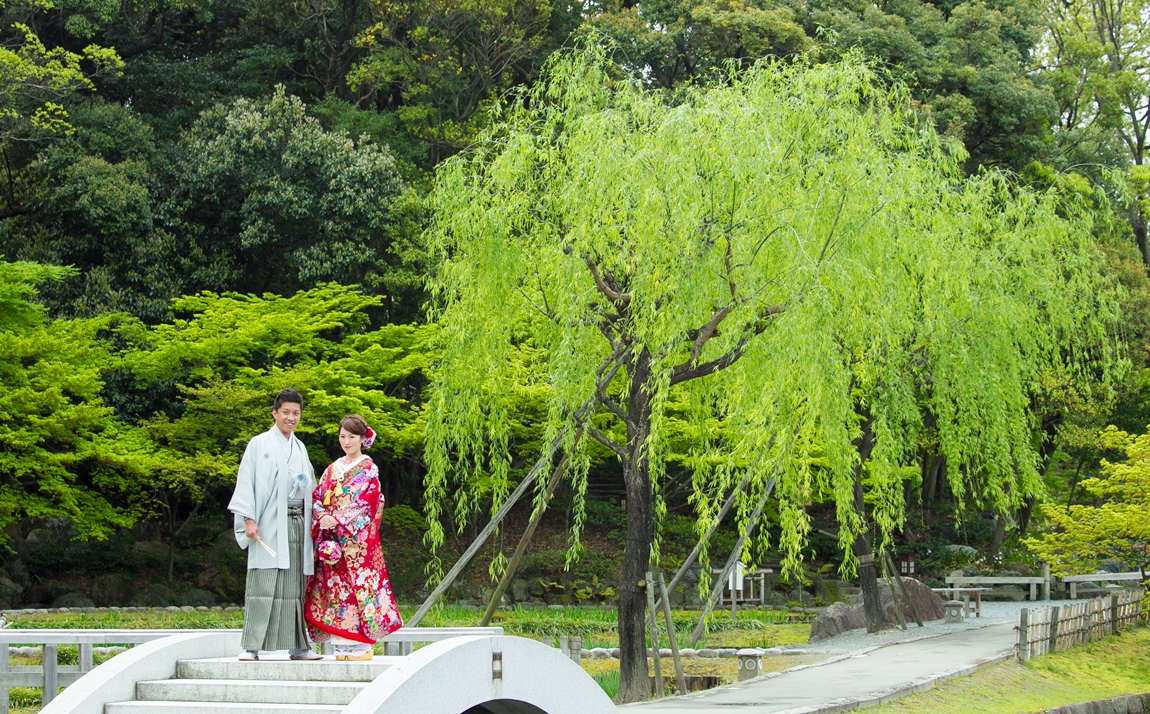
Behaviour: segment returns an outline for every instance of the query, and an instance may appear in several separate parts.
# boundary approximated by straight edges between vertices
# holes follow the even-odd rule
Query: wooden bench
[[[85,630],[76,629],[0,629],[0,714],[8,714],[9,687],[41,687],[44,707],[56,696],[59,688],[68,686],[93,669],[93,645],[117,645],[131,646],[174,635],[198,632],[215,632],[220,630],[189,629],[177,630],[110,629]],[[410,655],[415,643],[434,642],[456,637],[472,635],[503,636],[503,627],[460,627],[428,628],[401,628],[382,640],[387,655]],[[15,645],[40,645],[43,652],[41,666],[11,666],[9,649]],[[58,662],[58,649],[61,644],[77,645],[79,649],[79,664],[72,666],[61,666]]]
[[[943,588],[931,588],[933,592],[947,593],[952,599],[957,596],[961,596],[964,607],[964,613],[967,617],[974,611],[976,617],[980,618],[981,598],[981,593],[992,589],[983,587],[945,587]],[[972,607],[970,600],[972,594],[976,601]]]
[[[1043,598],[1048,600],[1050,596],[1050,580],[1049,575],[1039,576],[949,576],[945,579],[946,584],[959,587],[972,587],[992,585],[1028,585],[1031,602],[1037,600],[1037,588],[1040,584],[1043,588]]]
[[[1062,582],[1070,585],[1069,599],[1077,599],[1077,592],[1078,584],[1088,582],[1096,583],[1101,582],[1129,582],[1131,581],[1139,583],[1143,580],[1140,571],[1119,573],[1099,572],[1091,574],[1071,576],[1066,576],[1062,578]]]

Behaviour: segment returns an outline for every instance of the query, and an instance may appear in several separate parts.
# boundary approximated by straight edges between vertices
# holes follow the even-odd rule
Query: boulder
[[[175,598],[169,588],[162,584],[157,583],[153,583],[148,585],[136,593],[132,600],[132,605],[150,607],[165,607],[171,604]]]
[[[68,608],[72,610],[94,607],[93,601],[86,597],[78,593],[70,592],[62,595],[53,600],[51,604],[52,608]]]
[[[210,607],[216,605],[216,599],[214,594],[206,590],[197,588],[193,588],[184,592],[179,599],[182,606],[189,607]]]
[[[829,638],[850,630],[865,627],[867,622],[861,605],[849,606],[840,602],[832,604],[812,622],[809,642],[815,642]]]
[[[1028,577],[1031,577],[1035,574],[1033,568],[1024,563],[1006,563],[1003,567],[1005,571],[1009,571],[1012,575]]]
[[[980,554],[977,549],[967,545],[951,544],[945,546],[945,549],[953,553],[959,553],[969,557],[976,557]]]
[[[10,604],[20,603],[23,589],[20,585],[7,577],[0,576],[0,598]]]
[[[841,602],[832,604],[813,621],[809,641],[814,642],[831,637],[846,631],[866,627],[866,620],[863,604],[847,605]],[[945,614],[945,606],[941,597],[929,588],[913,578],[903,577],[903,582],[910,600],[924,622],[941,619]],[[898,620],[890,590],[885,581],[880,579],[878,583],[881,603],[885,622],[889,624],[896,624]],[[914,622],[914,615],[908,604],[902,601],[902,595],[899,591],[899,598],[906,622]]]
[[[129,604],[136,591],[135,583],[129,578],[121,574],[111,573],[97,576],[92,582],[87,595],[99,606],[121,606]]]
[[[684,607],[691,609],[702,608],[702,600],[699,595],[696,582],[696,584],[683,588],[684,600]]]
[[[945,606],[942,598],[928,587],[914,578],[902,577],[902,581],[909,597],[920,617],[925,621],[942,619],[945,614]],[[887,622],[896,623],[897,617],[889,588],[881,578],[879,582],[880,592],[880,597]],[[904,601],[902,605],[905,620],[911,623],[914,619],[913,612]],[[900,590],[899,596],[901,602],[902,594]]]
[[[528,584],[527,580],[520,578],[516,578],[510,583],[510,587],[512,598],[514,602],[523,602],[529,599]]]

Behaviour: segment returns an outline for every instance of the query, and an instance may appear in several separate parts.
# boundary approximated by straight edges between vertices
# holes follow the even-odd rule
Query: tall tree
[[[1150,266],[1150,242],[1147,238],[1147,212],[1150,194],[1150,170],[1146,164],[1150,146],[1150,6],[1144,0],[1072,0],[1046,3],[1051,40],[1042,61],[1060,100],[1060,139],[1073,164],[1127,167],[1135,199],[1129,203],[1131,229],[1144,261]]]
[[[138,431],[116,420],[102,400],[103,372],[115,363],[112,347],[98,335],[117,331],[116,319],[46,321],[43,308],[33,302],[36,284],[64,277],[64,269],[0,261],[0,531],[20,518],[69,517],[83,538],[103,538],[120,526],[131,525],[140,505],[135,493],[144,475],[146,462],[137,442]]]
[[[726,493],[747,475],[751,495],[741,517],[777,478],[778,511],[787,570],[796,575],[809,522],[803,506],[818,495],[835,502],[847,569],[863,565],[870,519],[882,538],[902,521],[905,478],[915,471],[923,399],[935,416],[953,493],[972,504],[1013,503],[1036,488],[1028,393],[1036,371],[1047,363],[1108,370],[1113,288],[1101,277],[1083,217],[1059,218],[1057,196],[1030,193],[993,174],[965,181],[933,132],[915,121],[900,90],[884,89],[872,71],[854,59],[829,66],[763,64],[718,87],[686,91],[672,105],[629,80],[615,81],[599,46],[555,57],[545,78],[471,149],[441,167],[433,197],[437,213],[430,237],[440,263],[435,285],[444,356],[430,389],[427,501],[432,545],[444,539],[439,517],[453,488],[482,474],[506,482],[509,415],[504,398],[520,377],[509,357],[524,342],[545,349],[540,367],[550,388],[550,432],[574,426],[561,448],[571,453],[577,541],[588,458],[585,443],[570,434],[579,428],[619,457],[626,480],[628,520],[619,607],[622,702],[648,696],[641,579],[655,554],[666,455],[668,403],[677,402],[702,434],[709,419],[724,418],[736,438],[705,445],[692,480],[701,533],[711,524]],[[454,512],[457,523],[466,521],[469,498],[459,494]],[[1091,339],[1100,341],[1101,353],[1072,349]]]

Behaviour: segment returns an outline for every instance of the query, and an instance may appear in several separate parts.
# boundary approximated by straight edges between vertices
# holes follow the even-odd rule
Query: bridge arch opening
[[[483,703],[470,708],[460,714],[547,714],[549,713],[531,704],[517,700],[509,699],[500,699]]]

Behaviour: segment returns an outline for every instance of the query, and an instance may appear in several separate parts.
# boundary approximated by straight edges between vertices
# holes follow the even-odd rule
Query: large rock
[[[849,630],[866,627],[866,619],[863,603],[848,606],[842,603],[834,603],[815,619],[811,628],[810,643],[831,637]],[[913,578],[903,577],[903,582],[910,600],[924,622],[943,618],[945,611],[944,600],[929,588]],[[890,625],[897,624],[898,620],[889,586],[881,578],[878,582],[881,605],[885,622]],[[914,622],[914,614],[907,603],[902,601],[902,595],[899,591],[899,598],[906,622]]]
[[[188,606],[195,607],[202,606],[211,607],[216,604],[216,599],[213,593],[199,588],[193,588],[182,593],[179,599],[182,606]]]
[[[910,600],[924,622],[943,618],[945,614],[945,605],[941,596],[916,579],[904,576],[902,580]],[[890,623],[897,623],[898,620],[889,587],[884,580],[879,579],[880,597],[886,621]],[[904,617],[907,622],[914,622],[914,616],[910,607],[903,601],[902,606]],[[899,599],[902,600],[902,593],[899,591]]]
[[[866,627],[865,615],[861,605],[849,606],[840,602],[832,604],[812,622],[809,642],[816,642],[842,633],[850,630]]]
[[[52,601],[51,607],[56,608],[60,608],[64,607],[71,608],[80,608],[95,607],[94,602],[81,594],[72,592],[63,594]]]
[[[116,572],[97,576],[92,582],[88,594],[97,606],[123,606],[128,605],[134,596],[136,591],[135,583],[129,578]]]
[[[23,593],[23,589],[19,584],[5,576],[0,576],[0,598],[9,603],[10,606],[21,601],[21,597]]]
[[[169,588],[162,584],[157,583],[153,583],[148,585],[136,593],[132,600],[132,605],[150,607],[164,607],[172,604],[175,599]]]

